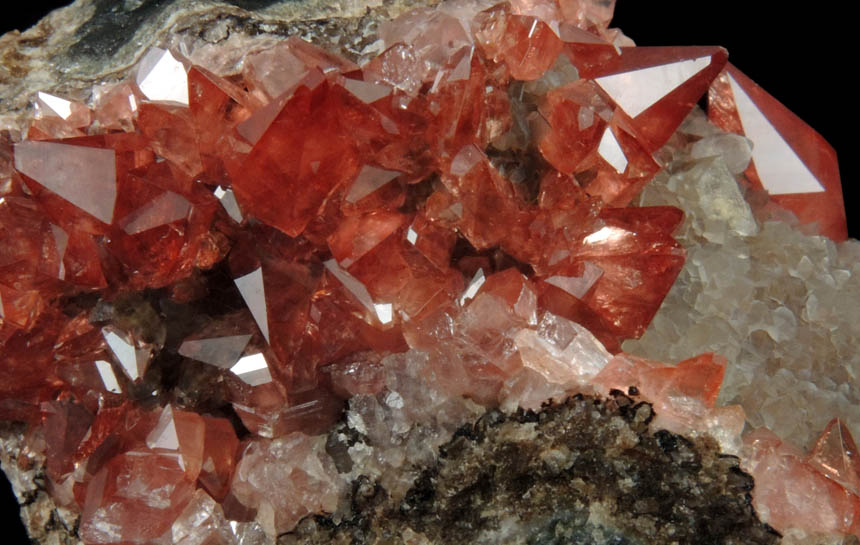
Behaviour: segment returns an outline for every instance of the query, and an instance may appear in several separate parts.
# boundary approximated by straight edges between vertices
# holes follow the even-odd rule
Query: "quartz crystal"
[[[858,369],[860,246],[847,235],[838,169],[833,148],[729,62],[721,46],[637,47],[610,23],[614,0],[451,0],[366,26],[362,50],[345,54],[295,36],[272,43],[193,48],[186,42],[150,48],[125,78],[94,88],[87,102],[47,89],[33,95],[33,115],[0,131],[0,419],[23,426],[15,464],[44,466],[44,499],[76,521],[69,528],[85,545],[325,543],[326,536],[350,536],[388,505],[402,543],[447,543],[450,527],[475,532],[477,542],[533,543],[547,522],[524,508],[508,519],[466,528],[462,520],[439,533],[411,523],[431,513],[462,513],[463,520],[482,512],[450,459],[482,460],[477,418],[492,430],[493,449],[541,449],[518,467],[486,469],[491,482],[515,482],[486,503],[552,496],[544,470],[569,476],[567,498],[591,495],[581,516],[595,543],[619,543],[609,530],[662,543],[698,543],[735,534],[712,516],[721,498],[700,501],[701,490],[726,489],[726,520],[736,520],[756,543],[860,535],[860,455],[851,434],[860,433]],[[632,451],[660,461],[660,482],[684,489],[657,499]],[[625,478],[610,479],[621,495],[588,490],[596,467],[625,466]],[[703,536],[667,520],[703,516]],[[568,413],[586,432],[546,422]],[[612,502],[636,512],[635,525]],[[540,426],[566,438],[540,436]]]

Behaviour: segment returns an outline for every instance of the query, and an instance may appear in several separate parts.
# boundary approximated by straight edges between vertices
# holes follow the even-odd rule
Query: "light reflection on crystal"
[[[754,143],[752,153],[754,162],[762,183],[769,193],[775,195],[794,193],[812,193],[825,191],[825,189],[785,140],[762,113],[752,100],[734,78],[729,73],[728,77],[744,132]]]
[[[238,223],[242,222],[244,218],[234,193],[231,189],[225,189],[219,186],[215,189],[214,194],[220,201],[224,209],[232,219]]]
[[[700,57],[666,64],[599,77],[595,80],[629,116],[636,117],[709,65],[712,57]]]
[[[364,165],[353,183],[346,197],[347,202],[354,203],[362,199],[399,176],[401,172],[382,169],[369,165]]]
[[[103,360],[98,360],[93,364],[95,365],[106,390],[111,393],[121,394],[122,390],[115,374],[114,373],[112,365],[108,362]]]
[[[137,234],[153,228],[187,218],[192,205],[183,197],[169,191],[160,195],[143,207],[135,211],[121,220],[124,225],[124,231],[129,234]]]
[[[459,299],[459,303],[462,307],[470,299],[474,298],[486,280],[483,269],[479,269],[474,275],[465,291],[462,294]]]
[[[625,235],[627,231],[614,227],[605,226],[584,238],[583,242],[587,244],[593,244],[591,245],[611,243],[614,239],[619,239]]]
[[[14,150],[15,168],[20,172],[79,208],[107,224],[111,223],[117,194],[115,155],[114,150],[79,146],[50,142],[26,141],[16,144]]]
[[[602,276],[603,272],[599,267],[589,262],[585,262],[584,267],[584,273],[580,276],[566,276],[556,275],[546,278],[546,282],[559,288],[576,297],[581,299],[591,288],[598,279]]]
[[[141,379],[145,373],[149,364],[151,353],[148,348],[137,348],[134,342],[129,340],[119,332],[111,328],[105,328],[102,332],[104,338],[124,373],[133,381],[137,381]]]
[[[467,48],[467,53],[463,55],[455,67],[450,73],[448,77],[449,82],[465,80],[468,80],[471,74],[472,59],[474,54],[474,46]]]
[[[187,357],[226,369],[231,367],[238,362],[252,336],[248,334],[205,339],[187,340],[183,342],[178,351],[179,354]]]
[[[60,259],[59,268],[57,275],[58,279],[65,279],[66,273],[63,261],[68,243],[69,236],[67,232],[55,225],[51,224],[51,229],[56,247],[57,253]]]
[[[40,91],[37,94],[37,114],[46,115],[52,113],[64,120],[69,118],[72,114],[72,105],[71,101],[46,93]]]
[[[607,126],[600,141],[598,148],[598,153],[620,174],[624,173],[628,164],[627,158],[609,126]]]
[[[267,342],[269,341],[269,332],[268,317],[263,280],[262,268],[259,268],[246,275],[235,279],[234,282]]]
[[[185,67],[182,62],[176,59],[170,51],[154,47],[140,61],[136,81],[141,91],[149,101],[175,103],[188,106],[189,102],[188,81]]]
[[[272,378],[266,358],[263,353],[257,353],[240,358],[229,370],[243,381],[251,386],[259,386],[271,382]]]
[[[354,95],[364,102],[370,104],[390,95],[392,90],[389,86],[352,79],[347,77],[344,81],[344,87]]]
[[[333,258],[323,263],[324,267],[346,288],[348,292],[378,320],[380,324],[387,325],[391,323],[393,318],[393,308],[391,304],[383,304],[375,303],[366,286],[340,266]]]
[[[385,304],[374,304],[374,308],[377,317],[382,324],[388,324],[392,322],[393,318],[393,305],[389,303]]]
[[[410,226],[407,231],[406,237],[409,243],[415,245],[418,239],[418,235],[416,231]]]
[[[748,137],[752,146],[752,161],[740,180],[742,187],[748,184],[756,191],[766,190],[771,199],[756,204],[754,208],[786,208],[794,214],[801,224],[807,225],[835,241],[845,240],[848,236],[838,159],[835,151],[821,135],[730,63],[711,84],[708,96],[708,118],[722,130]]]
[[[146,438],[146,443],[149,448],[153,449],[178,450],[180,442],[178,436],[172,408],[168,405],[163,410],[155,427]]]
[[[462,176],[468,173],[484,156],[484,155],[477,147],[469,145],[462,148],[451,162],[450,173],[456,176]]]

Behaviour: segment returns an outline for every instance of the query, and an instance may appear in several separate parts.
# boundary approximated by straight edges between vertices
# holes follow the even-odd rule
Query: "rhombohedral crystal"
[[[34,537],[89,544],[410,543],[778,543],[836,543],[860,534],[860,462],[856,448],[858,359],[853,350],[860,318],[846,322],[859,275],[857,241],[848,241],[835,153],[821,137],[728,62],[722,47],[639,47],[609,24],[615,2],[603,0],[454,0],[382,18],[378,7],[309,42],[295,35],[277,41],[258,38],[271,28],[239,9],[220,7],[221,45],[167,38],[138,58],[126,79],[104,81],[85,96],[48,87],[35,92],[28,115],[7,113],[0,141],[0,418],[5,419],[3,463],[15,482]],[[800,399],[806,408],[789,418],[783,405]],[[707,96],[708,118],[695,104]]]

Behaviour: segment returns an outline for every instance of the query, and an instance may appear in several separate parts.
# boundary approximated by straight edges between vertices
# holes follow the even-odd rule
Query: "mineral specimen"
[[[454,543],[775,543],[783,530],[787,540],[860,535],[860,464],[850,430],[857,422],[856,364],[835,377],[797,346],[850,358],[854,329],[832,330],[829,317],[857,277],[856,242],[835,243],[772,220],[796,218],[838,241],[847,232],[834,154],[824,141],[730,65],[721,47],[638,47],[609,26],[614,2],[594,0],[456,0],[433,6],[384,5],[350,20],[319,25],[348,32],[335,52],[297,37],[271,40],[273,8],[256,16],[215,2],[202,14],[219,39],[162,37],[120,81],[106,81],[85,97],[74,90],[108,78],[85,62],[69,65],[70,86],[36,93],[31,114],[7,113],[0,141],[0,415],[9,424],[6,457],[21,473],[16,484],[56,514],[39,528],[68,543]],[[812,414],[784,426],[779,396],[760,396],[800,380]],[[788,239],[810,249],[829,274],[814,274],[813,260],[757,242]],[[789,442],[810,442],[809,430],[835,416],[808,456]],[[694,104],[709,93],[711,117],[726,133],[708,123]],[[128,46],[115,43],[117,57],[132,65]],[[742,307],[722,295],[729,289],[744,298]],[[131,12],[156,20],[169,12]]]
[[[360,480],[351,492],[352,515],[337,524],[322,518],[309,518],[280,540],[283,545],[306,544],[389,543],[391,535],[400,535],[405,543],[493,544],[513,543],[602,545],[606,544],[697,543],[777,544],[780,538],[773,529],[757,521],[748,500],[752,479],[741,471],[736,457],[718,454],[714,444],[702,440],[694,442],[668,432],[648,433],[648,424],[653,414],[649,406],[618,393],[605,403],[579,396],[535,414],[520,412],[511,416],[491,411],[474,424],[458,430],[454,440],[443,446],[438,462],[423,472],[401,501],[392,499],[383,488]]]

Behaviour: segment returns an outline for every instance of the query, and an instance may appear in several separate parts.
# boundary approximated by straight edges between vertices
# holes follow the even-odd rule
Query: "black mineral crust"
[[[651,406],[618,393],[606,401],[580,395],[537,412],[520,412],[510,416],[492,410],[473,425],[460,429],[451,442],[442,447],[437,463],[423,472],[401,502],[393,502],[382,487],[360,479],[354,483],[351,495],[352,513],[339,524],[321,515],[304,519],[294,532],[281,536],[278,545],[395,545],[521,544],[528,545],[760,545],[780,543],[780,534],[759,520],[751,504],[752,478],[740,469],[737,457],[720,454],[713,439],[690,439],[664,431],[649,434],[648,425],[653,416]]]

